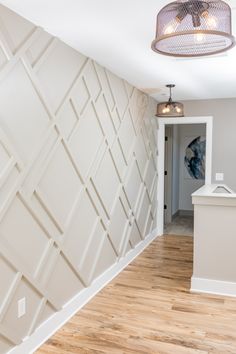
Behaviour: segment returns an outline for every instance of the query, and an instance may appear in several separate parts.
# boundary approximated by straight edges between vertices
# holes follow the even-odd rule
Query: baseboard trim
[[[31,354],[33,353],[49,338],[71,318],[114,278],[125,268],[141,253],[148,247],[150,243],[156,239],[158,235],[158,231],[159,230],[155,229],[141,242],[132,250],[124,257],[121,259],[98,278],[93,282],[91,286],[85,289],[74,298],[67,304],[65,308],[58,312],[48,320],[41,325],[30,337],[26,338],[24,342],[13,348],[8,354],[20,354],[24,353]]]
[[[177,210],[172,216],[172,220],[178,216],[179,216],[179,210]]]
[[[194,215],[194,211],[192,210],[178,210],[178,215],[181,216],[193,216]]]
[[[228,282],[216,280],[213,280],[201,278],[192,277],[191,280],[191,292],[209,293],[210,294],[227,296],[236,297],[236,283],[232,282]]]

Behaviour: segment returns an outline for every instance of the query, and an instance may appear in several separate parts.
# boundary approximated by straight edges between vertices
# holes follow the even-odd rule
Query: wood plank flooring
[[[163,236],[154,241],[144,252],[60,330],[38,350],[37,354],[126,354],[229,354],[236,354],[236,299],[217,296],[193,294],[189,292],[192,269],[192,238],[188,236]]]

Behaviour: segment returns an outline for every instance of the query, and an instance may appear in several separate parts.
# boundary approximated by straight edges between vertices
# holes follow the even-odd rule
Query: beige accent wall
[[[236,97],[231,99],[225,99],[194,101],[188,101],[184,102],[185,108],[185,116],[213,116],[213,166],[212,173],[213,171],[212,181],[215,182],[215,173],[219,172],[223,172],[225,176],[224,183],[226,184],[236,192],[236,169],[235,165],[236,157],[235,141],[236,123],[235,113],[236,111]]]
[[[42,30],[0,5],[0,191],[0,354],[4,353],[33,333],[41,323],[65,306],[72,298],[137,245],[155,228],[156,210],[156,122],[154,118],[156,102],[126,82]],[[17,318],[17,303],[22,297],[26,297],[26,315]]]

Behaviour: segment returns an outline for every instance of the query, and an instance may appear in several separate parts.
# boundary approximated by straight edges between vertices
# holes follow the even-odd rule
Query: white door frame
[[[205,179],[205,184],[211,184],[212,178],[212,143],[213,121],[213,116],[207,116],[205,117],[191,117],[169,118],[158,118],[158,129],[157,136],[158,154],[157,161],[158,175],[157,198],[157,204],[158,208],[157,213],[157,222],[158,236],[163,235],[164,231],[164,172],[165,150],[165,125],[170,124],[206,124],[206,156]]]
[[[165,166],[164,168],[166,172],[167,170],[167,176],[164,176],[164,204],[166,204],[167,208],[164,212],[164,223],[170,223],[172,219],[172,175],[173,155],[172,153],[173,149],[173,126],[169,126],[165,128],[165,137],[169,138],[165,142],[165,151],[164,162]],[[167,156],[167,160],[166,162],[166,158]],[[165,187],[168,186],[168,188]]]

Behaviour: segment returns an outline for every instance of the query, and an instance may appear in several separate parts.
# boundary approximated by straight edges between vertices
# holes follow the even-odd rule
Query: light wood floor
[[[158,239],[124,271],[61,329],[39,350],[36,354],[88,354],[92,353],[97,354],[106,353],[113,354],[194,354],[225,354],[229,353],[236,354],[236,299],[206,295],[190,294],[189,290],[192,271],[192,238],[188,236],[166,236]]]

